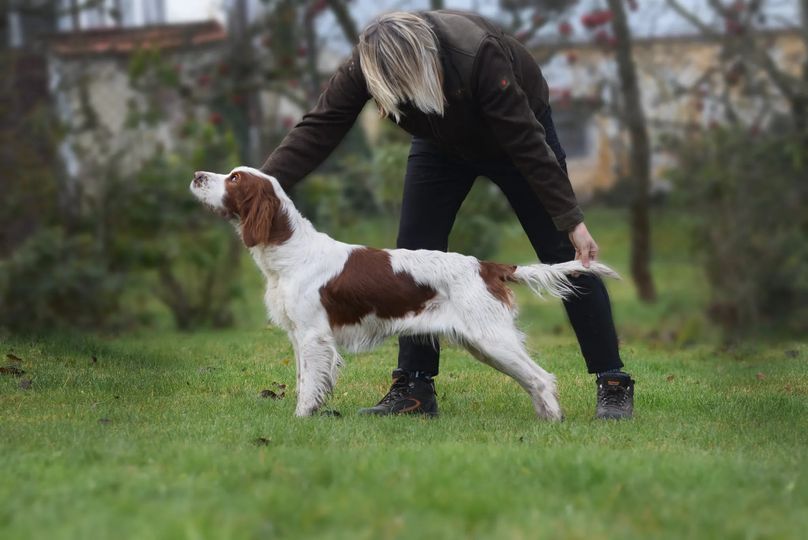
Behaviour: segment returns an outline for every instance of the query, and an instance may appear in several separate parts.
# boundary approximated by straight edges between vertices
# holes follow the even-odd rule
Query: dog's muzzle
[[[208,178],[206,173],[200,171],[196,171],[194,175],[193,184],[194,187],[202,187],[206,183]]]

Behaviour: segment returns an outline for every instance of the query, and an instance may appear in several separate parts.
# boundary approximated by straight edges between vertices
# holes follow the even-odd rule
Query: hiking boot
[[[627,373],[609,373],[601,375],[597,380],[597,398],[596,419],[632,419],[633,411],[634,381]]]
[[[373,407],[360,409],[359,414],[371,415],[416,414],[431,416],[438,416],[438,409],[434,385],[434,381],[417,378],[410,378],[405,370],[397,369],[392,372],[393,381],[388,393]]]

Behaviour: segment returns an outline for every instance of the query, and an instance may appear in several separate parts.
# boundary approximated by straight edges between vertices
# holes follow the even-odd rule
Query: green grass
[[[379,398],[395,351],[391,345],[349,362],[330,405],[344,413],[342,418],[293,419],[293,396],[280,400],[260,399],[261,389],[295,381],[290,346],[277,330],[260,330],[186,335],[169,334],[108,338],[64,338],[44,341],[11,340],[3,346],[21,357],[33,388],[20,390],[17,378],[0,380],[2,474],[0,482],[0,537],[9,538],[201,537],[212,538],[294,537],[374,538],[455,537],[533,538],[538,537],[799,537],[808,524],[807,347],[759,350],[740,358],[717,355],[709,347],[677,352],[630,347],[625,354],[638,381],[637,417],[633,422],[605,423],[592,420],[593,380],[583,373],[574,345],[567,339],[547,339],[542,348],[545,366],[557,373],[567,420],[561,424],[538,423],[526,396],[512,381],[449,350],[438,385],[443,417],[432,421],[409,418],[385,419],[357,417],[355,410]],[[270,440],[266,447],[254,444],[259,436]]]
[[[257,322],[238,330],[182,334],[166,331],[110,336],[56,335],[41,337],[0,336],[0,353],[20,356],[23,378],[0,375],[0,538],[527,538],[802,538],[808,526],[808,344],[771,342],[722,350],[699,314],[705,292],[671,216],[656,237],[660,303],[649,307],[635,302],[629,280],[611,285],[626,363],[637,380],[637,417],[631,422],[592,421],[594,389],[557,303],[537,301],[521,291],[523,325],[544,366],[558,375],[566,421],[558,425],[536,421],[527,397],[514,382],[449,348],[445,353],[438,385],[442,416],[437,419],[358,417],[355,409],[372,403],[384,392],[395,357],[394,343],[349,360],[329,406],[343,412],[343,417],[293,418],[294,392],[279,400],[259,398],[260,390],[294,382],[292,351],[284,335]],[[607,260],[625,273],[625,237],[609,212],[596,213],[589,220]],[[530,253],[519,234],[508,234],[499,260],[528,261]],[[351,231],[343,239],[390,245],[377,231]],[[247,301],[244,307],[260,322],[260,302]],[[21,379],[31,379],[29,389],[20,388]]]

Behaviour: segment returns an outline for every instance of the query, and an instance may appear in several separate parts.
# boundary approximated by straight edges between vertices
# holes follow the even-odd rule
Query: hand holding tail
[[[575,259],[580,260],[585,268],[589,268],[590,262],[596,260],[600,249],[590,234],[585,224],[582,222],[569,231],[569,238],[576,251]]]

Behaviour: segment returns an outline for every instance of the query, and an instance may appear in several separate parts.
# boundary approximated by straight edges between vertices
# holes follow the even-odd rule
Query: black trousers
[[[575,251],[566,233],[557,231],[550,217],[522,175],[509,160],[481,161],[460,159],[446,154],[426,140],[414,138],[409,156],[405,178],[401,216],[397,244],[398,248],[447,250],[449,235],[461,205],[478,176],[485,176],[494,182],[507,198],[538,257],[543,263],[558,263],[574,259]],[[596,373],[622,367],[608,293],[600,278],[586,275],[571,280],[579,290],[579,295],[563,303],[576,335],[589,372]],[[438,375],[440,347],[437,340],[416,336],[399,338],[398,367],[409,371],[421,371]],[[539,120],[545,128],[547,142],[563,167],[566,171],[565,155],[559,143],[549,110]]]

